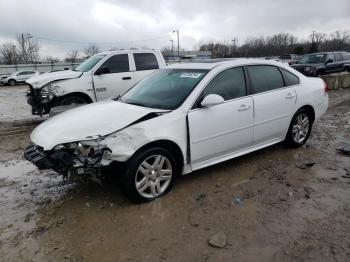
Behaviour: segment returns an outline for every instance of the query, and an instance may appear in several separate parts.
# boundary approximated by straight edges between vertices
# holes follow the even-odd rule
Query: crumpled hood
[[[31,135],[31,141],[47,150],[49,150],[59,144],[98,138],[98,136],[104,136],[119,130],[127,126],[150,113],[158,113],[167,112],[167,110],[148,108],[127,104],[111,100],[106,100],[100,102],[78,107],[53,117],[47,120],[34,129]]]
[[[82,74],[82,72],[75,71],[69,70],[63,70],[65,71],[61,71],[46,73],[36,76],[29,78],[26,82],[31,85],[35,88],[37,89],[41,88],[45,85],[53,81],[76,78],[80,77]]]

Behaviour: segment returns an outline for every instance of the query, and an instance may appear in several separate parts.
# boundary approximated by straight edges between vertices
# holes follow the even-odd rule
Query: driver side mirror
[[[100,68],[95,71],[95,75],[99,75],[108,74],[110,73],[110,69],[106,67],[102,67]]]
[[[203,99],[201,103],[201,107],[209,107],[220,104],[224,102],[224,98],[218,95],[214,94],[209,94]]]
[[[325,64],[333,63],[334,62],[333,59],[328,59]]]

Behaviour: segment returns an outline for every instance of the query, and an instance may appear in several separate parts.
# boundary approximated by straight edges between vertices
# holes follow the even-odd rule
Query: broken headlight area
[[[106,160],[106,156],[110,154],[110,150],[105,147],[101,147],[89,144],[77,143],[70,143],[58,145],[51,150],[45,150],[40,146],[33,144],[29,145],[24,152],[24,157],[35,165],[41,170],[48,169],[52,169],[67,178],[70,179],[75,176],[99,176],[102,168],[109,165],[110,161]]]

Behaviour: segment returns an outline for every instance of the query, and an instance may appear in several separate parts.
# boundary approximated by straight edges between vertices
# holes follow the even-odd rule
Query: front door
[[[134,85],[135,81],[134,82],[133,72],[130,71],[129,60],[128,54],[119,54],[111,57],[106,60],[95,72],[93,76],[94,87],[96,92],[97,101],[109,98],[113,96],[121,95]],[[100,69],[102,73],[98,73]]]
[[[236,67],[224,71],[217,75],[206,87],[192,110],[188,114],[189,127],[190,147],[192,167],[195,169],[196,164],[207,160],[221,157],[252,145],[253,135],[253,102],[252,97],[246,97],[246,86],[244,72],[242,67]],[[224,102],[214,106],[206,108],[200,106],[200,102],[209,94],[217,94],[224,98]]]

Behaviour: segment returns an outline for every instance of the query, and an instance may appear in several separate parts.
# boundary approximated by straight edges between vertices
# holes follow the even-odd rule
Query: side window
[[[246,88],[244,72],[242,67],[237,67],[239,68],[234,68],[226,70],[222,72],[213,78],[202,93],[201,99],[210,94],[215,94],[219,95],[223,97],[225,101],[228,100],[238,98],[246,95]]]
[[[128,72],[129,70],[129,63],[128,54],[122,54],[118,55],[115,55],[111,57],[106,61],[104,62],[100,68],[105,67],[109,69],[109,73],[113,73]]]
[[[280,68],[280,70],[281,70],[285,81],[285,85],[288,86],[296,85],[299,84],[299,78],[293,74],[288,71],[284,69]]]
[[[342,60],[341,55],[338,53],[337,52],[334,56],[335,58],[336,63],[337,62]]]
[[[277,89],[284,87],[283,79],[281,74],[277,67],[273,66],[265,65],[256,65],[252,66],[248,66],[248,70],[252,84],[253,93],[255,94],[272,90]]]
[[[134,58],[136,67],[136,71],[147,70],[151,70],[158,69],[159,67],[158,62],[155,55],[152,53],[135,53],[133,54]]]
[[[343,56],[343,60],[350,60],[350,53],[343,53],[342,56]]]
[[[336,61],[334,55],[333,54],[329,54],[326,61],[331,60],[333,60],[334,63]]]

